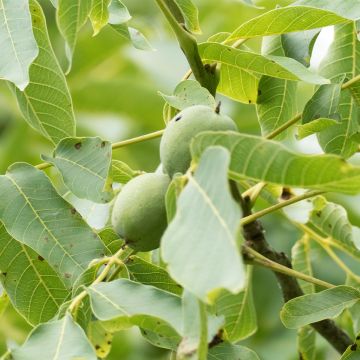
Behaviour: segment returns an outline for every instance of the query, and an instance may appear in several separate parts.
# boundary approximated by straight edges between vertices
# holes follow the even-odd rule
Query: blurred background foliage
[[[130,23],[144,32],[155,50],[147,52],[137,50],[110,28],[104,28],[98,36],[94,37],[89,23],[80,34],[71,73],[67,77],[73,98],[78,124],[78,136],[98,136],[111,141],[118,141],[164,128],[162,116],[163,101],[157,92],[171,93],[188,68],[185,60],[170,29],[153,1],[124,0],[134,18]],[[278,319],[282,301],[278,286],[273,275],[268,270],[256,269],[254,277],[254,293],[259,322],[257,333],[245,342],[265,360],[286,360],[299,359],[296,350],[296,331],[285,330]],[[22,118],[10,90],[4,82],[0,82],[0,169],[3,174],[11,163],[21,161],[36,164],[40,162],[40,154],[51,154],[52,145],[28,126]],[[203,32],[198,41],[203,41],[216,32],[232,31],[242,23],[277,5],[287,5],[293,1],[269,0],[259,0],[255,3],[261,8],[250,7],[237,0],[194,0],[200,11],[200,21]],[[149,345],[141,336],[137,329],[121,332],[114,337],[112,350],[107,359],[137,360],[168,359],[167,352]],[[158,139],[114,151],[114,158],[127,162],[133,168],[152,172],[159,164]],[[280,214],[264,217],[263,224],[269,241],[275,248],[290,253],[291,247],[300,235]],[[0,350],[5,351],[5,341],[15,344],[23,342],[31,327],[8,305],[0,318]],[[241,132],[260,134],[254,105],[246,105],[222,99],[224,111],[234,118]],[[317,245],[313,243],[314,275],[334,283],[343,283],[344,277]],[[41,0],[46,15],[52,43],[61,64],[65,67],[64,43],[57,31],[53,8],[49,0]],[[346,205],[353,225],[360,225],[359,197],[342,197],[335,199]],[[297,144],[293,136],[286,144],[301,151],[318,152],[319,148],[312,139]],[[298,96],[298,105],[300,109],[312,93],[312,86],[301,84]],[[334,359],[338,357],[319,337],[320,351],[318,359]],[[256,39],[248,42],[247,46],[256,51],[260,50],[260,42]],[[345,315],[340,321],[347,327],[347,320]]]

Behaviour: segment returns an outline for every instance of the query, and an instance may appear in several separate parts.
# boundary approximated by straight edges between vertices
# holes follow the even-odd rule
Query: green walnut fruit
[[[185,109],[176,115],[168,124],[162,137],[160,147],[160,156],[164,171],[172,177],[176,172],[185,173],[189,167],[191,162],[190,143],[194,136],[203,131],[223,131],[230,130],[237,131],[237,126],[231,118],[225,115],[220,114],[218,109],[213,109],[207,106],[200,105],[196,105]]]
[[[126,242],[128,246],[138,251],[149,251],[159,247],[161,237],[167,226],[167,221],[165,203],[165,197],[168,186],[170,182],[169,175],[152,173],[148,173],[136,177],[127,183],[122,189],[115,202],[112,214],[112,224],[115,230]]]

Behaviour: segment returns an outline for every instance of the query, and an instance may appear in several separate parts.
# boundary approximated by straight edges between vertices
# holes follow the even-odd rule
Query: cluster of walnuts
[[[155,173],[148,173],[137,176],[126,184],[121,190],[115,202],[112,215],[112,225],[120,237],[124,239],[127,245],[137,251],[149,251],[159,247],[161,238],[167,226],[165,199],[166,193],[172,177],[178,173],[186,174],[191,162],[190,143],[194,136],[203,131],[214,131],[237,130],[237,126],[231,118],[220,114],[219,107],[215,109],[202,105],[196,105],[187,108],[180,112],[169,122],[164,132],[160,145],[160,158],[162,164]]]

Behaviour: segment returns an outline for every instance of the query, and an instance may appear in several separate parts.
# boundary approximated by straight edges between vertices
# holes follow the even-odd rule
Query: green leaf
[[[131,16],[126,6],[124,5],[122,1],[118,0],[111,0],[111,2],[108,9],[109,13],[109,24],[122,24],[128,22],[131,18]]]
[[[229,42],[237,40],[241,38],[250,38],[258,36],[262,36],[279,34],[314,29],[346,22],[360,18],[360,4],[348,1],[345,4],[343,0],[334,0],[330,2],[326,0],[317,1],[304,1],[300,4],[299,2],[294,6],[281,7],[267,12],[246,22],[241,25],[232,33],[228,39]]]
[[[177,206],[177,200],[186,183],[186,179],[183,176],[179,175],[179,176],[175,174],[169,186],[167,191],[165,200],[166,202],[166,208],[168,224],[172,221],[176,214]]]
[[[197,81],[193,80],[184,80],[177,85],[174,91],[173,95],[166,95],[160,92],[159,93],[167,103],[171,106],[176,109],[181,110],[194,105],[204,105],[215,108],[216,106],[216,102],[214,98],[207,89],[201,86]]]
[[[57,272],[67,286],[71,285],[93,259],[101,257],[104,250],[99,238],[83,220],[71,206],[60,197],[52,185],[48,177],[41,171],[25,163],[18,163],[11,166],[5,175],[0,176],[0,218],[10,235],[20,242],[30,247],[46,260]]]
[[[148,51],[153,51],[154,49],[153,48],[144,35],[137,29],[130,27],[129,27],[125,24],[115,24],[110,26],[119,34],[126,39],[129,40],[136,49]]]
[[[107,203],[112,199],[113,193],[110,181],[108,175],[110,170],[112,153],[110,142],[104,141],[98,137],[93,138],[67,138],[61,141],[55,149],[52,157],[42,155],[43,160],[56,166],[69,190],[79,198],[93,201],[99,203]]]
[[[101,231],[98,234],[104,244],[111,254],[114,254],[124,245],[125,241],[119,237],[119,235],[112,229],[114,228],[106,228]]]
[[[315,330],[311,327],[310,326],[306,326],[304,327],[303,327],[298,330],[297,339],[297,346],[299,355],[299,357],[300,355],[302,360],[316,360],[316,334]]]
[[[304,108],[302,115],[302,124],[306,124],[314,120],[321,118],[336,118],[338,111],[341,93],[341,86],[345,76],[342,76],[339,82],[337,82],[330,84],[326,84],[319,87],[311,98],[307,103]]]
[[[265,136],[273,131],[295,116],[296,112],[296,103],[295,99],[297,87],[297,82],[263,75],[259,83],[257,104],[256,107],[258,119],[260,124],[263,136]],[[275,55],[284,56],[285,53],[279,36],[274,36],[272,37],[264,37],[262,45],[262,53],[265,55]],[[277,139],[281,139],[287,136],[287,132],[283,132]]]
[[[257,328],[256,310],[253,302],[252,285],[252,268],[248,266],[247,273],[247,284],[244,290],[237,294],[232,294],[227,291],[222,291],[216,300],[215,307],[216,314],[225,316],[225,327],[226,337],[229,341],[234,343],[244,339],[256,332]]]
[[[35,0],[30,0],[30,9],[32,16],[34,34],[39,47],[39,54],[30,68],[30,83],[23,93],[14,87],[14,90],[20,109],[25,119],[29,124],[32,127],[54,143],[58,143],[63,138],[75,135],[75,119],[73,111],[71,95],[67,86],[66,80],[54,53],[50,41],[47,31],[45,16],[39,4]]]
[[[100,321],[91,321],[88,331],[88,337],[94,348],[95,348],[97,357],[101,359],[105,358],[110,354],[113,337],[113,334],[106,330],[103,325]]]
[[[320,67],[322,75],[330,79],[337,79],[345,74],[346,80],[353,78],[360,73],[360,43],[357,39],[355,29],[355,25],[353,23],[335,26],[334,31],[334,39]],[[322,131],[318,136],[319,143],[325,152],[337,154],[347,158],[354,154],[358,149],[358,141],[355,137],[359,135],[358,113],[358,109],[350,91],[346,90],[341,92],[339,107],[339,112],[341,119],[338,124]]]
[[[296,242],[292,249],[292,263],[294,270],[310,276],[314,276],[313,275],[310,257],[310,240],[308,236],[305,236]],[[303,360],[316,360],[316,350],[315,346],[316,336],[315,330],[309,326],[306,326],[299,329],[297,335],[297,341],[298,353],[301,354]],[[298,280],[302,290],[306,294],[315,293],[315,288],[314,284],[309,283],[302,280]]]
[[[134,170],[130,168],[127,164],[121,161],[117,160],[112,160],[112,164],[111,171],[113,181],[121,184],[125,184],[130,181],[130,180],[136,176],[141,174],[141,171]]]
[[[185,291],[182,297],[183,315],[183,339],[179,345],[177,352],[177,357],[179,360],[192,359],[196,360],[199,359],[205,359],[208,351],[208,345],[217,335],[223,323],[223,317],[216,317],[207,313],[205,304],[200,302],[194,295],[187,291]]]
[[[353,228],[348,218],[346,210],[340,205],[326,201],[324,197],[318,196],[313,201],[314,207],[310,214],[308,225],[321,236],[327,239],[330,244],[348,253],[357,259],[360,259],[360,251],[355,244],[356,239],[353,233]]]
[[[64,284],[55,272],[42,257],[37,254],[27,246],[18,242],[9,235],[2,224],[0,222],[0,259],[1,281],[12,303],[19,313],[23,315],[26,320],[33,325],[47,321],[54,317],[62,303],[64,302],[69,293]]]
[[[256,353],[252,350],[243,346],[238,345],[234,345],[230,343],[225,342],[211,348],[208,355],[208,360],[260,360]]]
[[[314,44],[320,32],[320,28],[312,30],[297,32],[286,34],[281,35],[281,40],[284,50],[286,57],[294,58],[293,59],[308,67],[310,65],[310,61]]]
[[[358,301],[355,305],[350,308],[349,311],[351,315],[351,319],[353,330],[355,334],[359,334],[360,330],[360,301]],[[346,281],[346,285],[351,286],[359,290],[360,290],[360,283],[359,279],[355,279],[351,276],[347,275]]]
[[[150,263],[137,256],[132,256],[126,261],[126,266],[130,274],[131,279],[146,285],[150,285],[177,295],[182,295],[182,290],[181,286],[176,283],[169,275],[167,271],[160,267]]]
[[[292,249],[292,263],[294,270],[313,277],[311,262],[310,257],[310,248],[309,237],[305,236],[296,242]],[[309,283],[302,280],[298,280],[299,284],[300,284],[301,288],[305,294],[313,293],[315,292],[315,288],[314,284]]]
[[[300,80],[316,84],[324,84],[329,82],[328,80],[310,71],[302,65],[293,59],[280,56],[268,55],[262,55],[247,51],[237,49],[232,47],[217,43],[211,43],[207,42],[199,45],[200,54],[203,60],[208,62],[213,61],[219,62],[220,64],[239,68],[245,71],[257,74],[270,76],[283,79],[300,81]]]
[[[168,264],[168,269],[172,278],[200,299],[212,302],[219,289],[223,288],[235,293],[239,292],[243,287],[245,282],[245,271],[239,249],[239,220],[242,216],[238,205],[231,196],[227,179],[227,173],[230,157],[228,151],[219,147],[214,147],[206,151],[202,157],[194,176],[188,175],[188,183],[182,192],[178,200],[176,216],[169,225],[162,239],[161,248],[163,261]]]
[[[88,290],[90,296],[92,309],[94,314],[98,319],[103,321],[110,320],[117,320],[117,327],[127,328],[133,325],[139,326],[146,330],[149,330],[165,336],[172,336],[176,333],[181,334],[182,330],[182,316],[181,301],[180,297],[154,287],[137,283],[126,279],[120,279],[107,283],[102,283],[90,286]]]
[[[29,68],[31,64],[37,56],[39,50],[33,34],[29,5],[27,0],[2,0],[0,3],[0,39],[2,55],[0,59],[0,79],[5,79],[11,81],[21,90],[25,89],[29,82]]]
[[[108,7],[111,1],[112,0],[93,0],[92,6],[90,14],[90,20],[91,20],[94,31],[94,36],[98,34],[104,26],[106,26],[108,22],[109,18],[109,12]]]
[[[72,60],[73,55],[77,41],[78,33],[83,26],[86,22],[91,10],[92,4],[92,0],[58,0],[57,17],[57,22],[60,32],[65,40],[66,42],[66,52],[69,63],[68,69],[67,71],[69,72],[71,68]]]
[[[352,194],[360,192],[360,167],[346,163],[342,158],[335,155],[302,155],[289,150],[283,145],[277,142],[264,139],[260,137],[232,132],[204,132],[195,137],[192,146],[193,159],[197,162],[203,151],[210,146],[223,146],[231,151],[231,160],[229,174],[234,180],[240,180],[247,178],[257,181],[263,181],[290,187],[299,187]]]
[[[360,337],[359,334],[356,338],[355,343],[349,346],[346,350],[342,355],[340,359],[341,360],[358,360],[360,355]]]
[[[33,330],[24,344],[20,347],[12,351],[13,360],[31,360],[36,359],[59,360],[57,359],[66,360],[80,359],[89,360],[96,360],[97,358],[94,350],[86,337],[84,332],[79,325],[75,323],[68,313],[63,319],[56,321],[47,323],[40,325]]]
[[[174,0],[178,7],[183,17],[183,21],[185,24],[186,29],[191,32],[197,34],[201,34],[201,31],[198,18],[198,10],[196,6],[192,0]]]
[[[343,285],[322,291],[318,293],[304,295],[293,299],[284,304],[280,314],[281,319],[284,325],[288,328],[293,329],[329,318],[334,318],[341,314],[342,311],[354,305],[360,298],[360,292],[354,288],[348,286]]]
[[[318,118],[320,119],[313,120],[303,125],[298,125],[297,128],[297,137],[299,140],[307,137],[313,134],[318,133],[329,128],[329,127],[337,125],[339,123],[336,120],[327,118]]]

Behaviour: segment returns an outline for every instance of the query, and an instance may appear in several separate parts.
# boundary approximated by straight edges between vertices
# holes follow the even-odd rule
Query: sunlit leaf
[[[271,10],[240,25],[229,37],[228,41],[234,41],[240,38],[247,38],[293,32],[314,29],[331,25],[348,22],[355,19],[360,18],[360,4],[348,1],[338,0],[329,1],[323,0],[319,1],[315,0],[297,2],[294,6],[281,7]]]
[[[70,191],[80,198],[90,200],[99,203],[106,203],[110,201],[113,196],[110,180],[108,177],[110,169],[112,156],[111,143],[103,140],[98,137],[93,138],[68,138],[61,141],[54,151],[52,157],[42,155],[43,160],[56,166]]]
[[[111,1],[112,0],[93,0],[92,6],[90,14],[90,20],[91,20],[94,31],[94,36],[98,34],[103,27],[108,23],[109,16],[109,12],[108,7]]]
[[[154,49],[146,38],[139,30],[135,28],[129,27],[125,24],[114,24],[110,26],[118,33],[125,38],[131,42],[134,47],[140,50],[150,51]]]
[[[288,149],[280,143],[264,139],[260,137],[232,132],[205,132],[196,136],[193,142],[192,149],[193,156],[197,161],[206,147],[219,145],[225,147],[231,151],[231,159],[229,176],[235,180],[240,180],[247,178],[259,181],[263,181],[290,187],[299,187],[352,194],[360,192],[360,167],[354,166],[345,162],[342,158],[335,155],[308,155],[298,154]]]
[[[58,195],[47,176],[41,171],[25,163],[19,163],[11,166],[5,175],[0,176],[0,218],[10,235],[22,243],[32,248],[54,268],[67,286],[71,285],[87,266],[92,259],[101,257],[104,250],[99,238],[72,207]]]
[[[326,319],[337,317],[344,310],[354,305],[360,298],[360,292],[354,288],[342,285],[316,293],[304,295],[293,299],[287,302],[283,307],[280,314],[283,324],[288,328],[296,328]]]
[[[45,322],[53,318],[59,309],[60,305],[64,302],[69,293],[64,284],[55,272],[41,256],[37,254],[27,246],[17,241],[8,234],[0,222],[0,257],[1,281],[14,306],[31,324],[35,325],[41,322]]]
[[[100,321],[92,321],[90,324],[87,335],[94,348],[95,348],[97,357],[101,359],[105,358],[110,354],[113,337],[113,334],[106,330],[103,326]]]
[[[29,84],[29,67],[38,54],[38,48],[33,33],[28,1],[26,0],[4,0],[0,2],[0,39],[2,55],[0,59],[0,79],[5,79],[11,81],[22,91]]]
[[[224,148],[214,147],[205,152],[196,171],[194,176],[189,176],[189,181],[178,199],[176,215],[163,236],[161,246],[163,260],[167,263],[170,275],[186,289],[197,295],[201,300],[212,301],[218,290],[223,288],[235,293],[241,290],[245,282],[245,272],[240,253],[238,239],[239,221],[241,214],[239,207],[231,196],[227,179],[227,172],[230,158],[229,154]]]
[[[75,135],[75,119],[73,111],[71,96],[64,76],[51,45],[46,26],[46,22],[44,14],[40,6],[35,0],[30,0],[30,9],[32,18],[34,34],[39,47],[39,54],[30,68],[30,82],[23,93],[14,87],[14,90],[20,109],[25,119],[32,127],[54,143],[58,143],[63,138]]]
[[[59,360],[70,360],[77,359],[96,360],[97,358],[94,350],[86,337],[84,332],[79,325],[75,323],[68,313],[63,319],[56,321],[43,324],[35,328],[30,334],[26,342],[20,347],[12,351],[13,360],[31,360],[36,359]]]
[[[298,139],[302,139],[316,133],[320,133],[320,132],[338,124],[338,121],[333,119],[325,118],[321,118],[314,120],[305,124],[297,126],[297,137]]]

